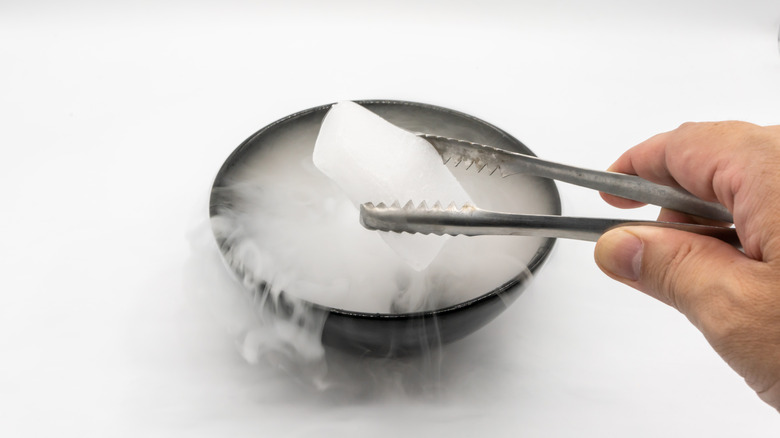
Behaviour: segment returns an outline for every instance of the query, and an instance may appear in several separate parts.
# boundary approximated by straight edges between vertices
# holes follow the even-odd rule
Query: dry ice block
[[[403,204],[410,200],[417,204],[424,201],[431,205],[438,201],[445,205],[454,202],[459,205],[472,200],[447,167],[442,164],[442,159],[435,149],[425,140],[388,122],[372,112],[353,102],[341,102],[332,106],[322,124],[314,149],[313,157],[315,166],[337,183],[357,208],[364,202],[384,202],[389,204],[397,200]],[[385,242],[416,270],[422,270],[432,262],[448,238],[442,236],[381,233]]]

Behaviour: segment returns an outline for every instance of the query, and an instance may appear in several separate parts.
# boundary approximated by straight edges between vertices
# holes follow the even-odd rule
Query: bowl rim
[[[354,318],[398,320],[433,317],[457,311],[503,295],[504,293],[529,280],[540,268],[549,256],[556,242],[556,238],[545,238],[524,270],[500,286],[472,299],[437,309],[400,313],[377,313],[354,311],[323,305],[296,297],[291,299],[305,303],[311,310]],[[219,169],[212,184],[209,202],[209,220],[216,216],[219,204],[215,202],[216,188],[225,187],[223,183],[232,167],[239,163],[242,156],[247,153],[255,140],[277,126],[287,123],[294,119],[321,111],[328,111],[337,101],[299,111],[281,118],[261,128],[246,139],[228,156]],[[370,105],[387,105],[410,106],[451,114],[455,116],[472,120],[500,134],[512,143],[520,146],[525,154],[536,156],[526,145],[502,129],[481,119],[459,111],[431,104],[409,101],[385,99],[352,100],[370,110]],[[554,210],[552,214],[560,215],[562,211],[560,195],[555,182],[551,180],[550,189]],[[280,290],[279,299],[284,300],[291,294]],[[224,256],[223,245],[218,244],[221,256]],[[265,288],[266,282],[262,281],[260,286]],[[236,274],[240,274],[228,266]]]

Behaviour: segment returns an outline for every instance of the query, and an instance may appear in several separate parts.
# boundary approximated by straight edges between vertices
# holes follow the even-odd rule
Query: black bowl
[[[308,312],[315,320],[324,321],[321,338],[324,345],[355,353],[376,356],[396,356],[414,354],[460,339],[477,330],[493,319],[518,297],[549,255],[555,239],[543,239],[526,267],[501,285],[473,299],[437,310],[400,314],[355,312],[304,302]],[[423,132],[468,140],[527,154],[533,154],[525,145],[502,130],[483,121],[463,113],[431,105],[401,101],[371,100],[358,103],[398,126],[413,132]],[[330,104],[305,110],[283,118],[263,128],[244,141],[228,158],[219,171],[212,188],[209,213],[212,218],[233,208],[236,203],[227,187],[232,183],[231,175],[256,152],[283,137],[292,136],[313,146],[323,118],[330,108]],[[561,206],[558,192],[553,180],[540,179],[532,186],[547,203],[545,214],[560,214]],[[292,317],[297,300],[283,292],[276,300],[262,300],[270,312],[283,317]],[[232,260],[231,243],[224,238],[224,233],[214,233],[221,251],[231,269],[242,279],[247,275],[241,262]],[[266,289],[265,283],[261,280],[254,290],[260,294]]]

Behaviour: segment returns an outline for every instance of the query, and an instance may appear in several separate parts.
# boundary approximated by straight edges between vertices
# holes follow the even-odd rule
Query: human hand
[[[705,200],[720,202],[732,212],[744,253],[719,240],[672,229],[636,226],[619,228],[605,233],[595,246],[595,258],[598,265],[607,275],[678,309],[700,330],[714,349],[746,382],[766,402],[780,411],[780,126],[762,127],[743,122],[718,122],[714,123],[687,123],[672,131],[657,135],[627,151],[610,167],[611,171],[637,175],[653,182],[680,187]],[[662,209],[658,220],[706,223],[713,222]],[[623,208],[640,207],[639,202],[602,194],[607,203]]]

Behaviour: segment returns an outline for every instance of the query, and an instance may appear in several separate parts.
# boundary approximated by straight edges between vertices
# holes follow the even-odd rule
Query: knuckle
[[[679,125],[677,129],[679,131],[687,131],[692,129],[696,127],[701,123],[698,122],[686,121]]]
[[[749,134],[754,131],[758,126],[752,123],[736,120],[725,120],[727,121],[703,122],[694,122],[688,121],[681,124],[679,126],[676,130],[683,134],[689,134],[702,131],[708,131],[721,134],[730,132],[737,133]]]

